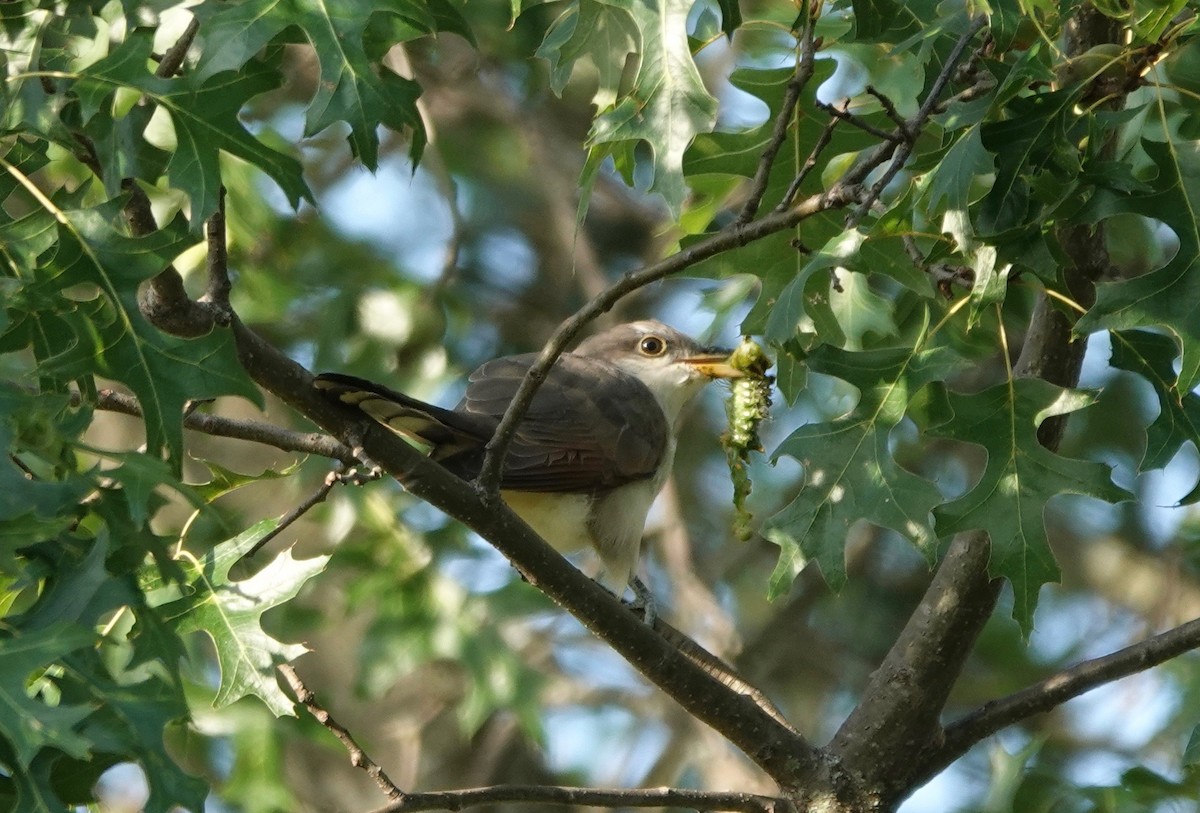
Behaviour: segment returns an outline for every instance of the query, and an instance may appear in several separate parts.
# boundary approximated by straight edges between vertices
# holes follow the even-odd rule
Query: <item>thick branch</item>
[[[374,813],[408,813],[412,811],[441,810],[457,811],[486,804],[502,804],[541,805],[546,804],[622,808],[681,807],[698,811],[737,811],[747,813],[791,813],[796,809],[786,800],[746,793],[728,792],[709,792],[669,788],[659,788],[632,790],[613,790],[541,785],[500,785],[470,789],[406,794],[403,799],[379,809]]]
[[[185,289],[182,276],[172,264],[143,285],[138,294],[139,308],[150,321],[162,330],[177,336],[193,338],[207,335],[216,323],[210,308],[189,298]],[[125,179],[121,186],[128,196],[123,212],[134,236],[144,236],[153,233],[158,227],[153,215],[151,204],[144,190],[133,179]]]
[[[926,593],[879,668],[872,675],[862,694],[863,698],[837,734],[829,747],[851,774],[881,785],[884,796],[894,796],[908,788],[915,755],[939,736],[939,714],[976,637],[993,610],[1002,582],[986,577],[991,546],[985,533],[977,531],[956,536]]]
[[[222,325],[227,325],[230,317],[231,309],[229,297],[232,289],[228,265],[228,252],[226,230],[226,191],[222,186],[218,193],[218,207],[206,224],[206,237],[207,245],[206,262],[208,281],[206,293],[200,300],[212,306],[214,318]]]

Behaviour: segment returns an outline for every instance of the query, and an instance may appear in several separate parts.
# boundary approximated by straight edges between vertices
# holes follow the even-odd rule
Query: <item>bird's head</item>
[[[745,375],[729,363],[730,350],[703,346],[684,334],[656,320],[644,320],[620,325],[595,335],[582,342],[574,352],[580,355],[604,360],[641,381],[656,396],[671,423],[675,422],[683,408],[702,388],[705,383],[716,378],[737,378]]]

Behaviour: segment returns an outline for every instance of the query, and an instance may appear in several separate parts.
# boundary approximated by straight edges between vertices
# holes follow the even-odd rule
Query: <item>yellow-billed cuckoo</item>
[[[728,363],[729,351],[706,347],[658,321],[639,321],[612,328],[587,339],[556,361],[520,422],[506,454],[500,486],[502,498],[537,534],[561,552],[573,552],[590,543],[604,565],[598,581],[618,596],[630,585],[651,611],[649,594],[635,575],[645,523],[650,506],[671,472],[681,411],[711,378],[736,378],[743,374]],[[537,354],[524,354],[494,359],[472,372],[463,400],[452,410],[437,407],[360,378],[328,373],[317,377],[315,386],[358,408],[385,425],[429,447],[431,457],[460,478],[471,480],[479,473],[486,446]]]

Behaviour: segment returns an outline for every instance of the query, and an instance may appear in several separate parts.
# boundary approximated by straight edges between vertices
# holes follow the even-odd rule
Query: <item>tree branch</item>
[[[698,811],[737,811],[743,813],[793,813],[797,809],[787,800],[747,793],[727,792],[710,792],[670,788],[619,790],[539,785],[500,785],[470,789],[407,794],[400,800],[373,813],[408,813],[412,811],[439,810],[459,811],[471,807],[488,804],[519,803],[525,805],[549,804],[621,808],[682,807]]]
[[[932,777],[964,753],[976,743],[1008,726],[1037,714],[1049,711],[1061,704],[1100,686],[1151,668],[1200,647],[1200,618],[1107,655],[1074,665],[1009,696],[990,701],[946,727],[944,743],[923,762],[927,777]]]
[[[297,699],[316,720],[339,740],[350,755],[351,763],[354,767],[361,768],[374,780],[386,797],[394,802],[401,802],[408,797],[392,781],[385,772],[357,743],[349,731],[335,720],[326,709],[317,703],[314,693],[307,688],[291,664],[282,664],[277,668],[292,689]]]
[[[851,774],[882,784],[884,797],[894,797],[909,788],[915,754],[940,737],[938,719],[946,699],[980,630],[991,615],[1002,581],[987,579],[990,543],[982,530],[956,536],[926,593],[882,663],[862,691],[862,700],[839,730],[829,747]]]
[[[893,142],[900,142],[903,138],[894,131],[886,131],[867,122],[857,115],[849,113],[847,109],[838,107],[832,104],[825,103],[818,100],[815,107],[824,112],[834,119],[845,122],[859,129],[884,141]]]
[[[228,325],[231,312],[230,297],[232,286],[229,274],[225,212],[226,191],[223,185],[218,191],[218,209],[209,219],[206,225],[206,235],[207,245],[206,262],[208,281],[206,292],[200,301],[209,304],[213,311],[213,315],[218,324]]]
[[[319,503],[324,502],[336,485],[348,483],[358,485],[380,478],[381,474],[379,470],[369,470],[365,473],[361,473],[354,469],[349,468],[339,471],[332,471],[328,473],[321,486],[280,520],[276,527],[259,539],[242,557],[252,556]]]
[[[228,418],[196,412],[191,412],[184,417],[183,423],[186,428],[210,435],[250,441],[274,447],[284,451],[318,455],[338,460],[350,466],[357,461],[352,449],[326,434],[296,432],[269,423]],[[98,397],[95,406],[98,410],[115,412],[136,417],[143,417],[142,410],[135,397],[109,389],[103,389],[98,391]],[[76,393],[72,398],[72,403],[79,404],[83,399]]]
[[[804,181],[815,168],[820,155],[829,144],[839,119],[834,117],[827,122],[815,143],[810,153],[785,192],[775,211],[779,212],[786,211],[791,205],[800,188]]]
[[[793,123],[794,112],[800,96],[815,70],[814,19],[809,14],[799,46],[800,56],[796,69],[787,86],[781,109],[775,120],[771,138],[761,155],[748,198],[736,220],[736,224],[745,224],[751,221],[758,212],[769,181],[771,171],[779,151],[782,146]]]
[[[155,75],[160,78],[171,78],[181,69],[182,65],[199,29],[199,20],[194,15],[179,40],[165,52],[155,71]]]
[[[890,182],[904,166],[915,145],[917,135],[937,108],[942,95],[967,47],[975,36],[986,24],[986,18],[982,15],[970,21],[966,29],[954,46],[917,113],[900,128],[897,134],[901,137],[888,168],[872,186],[846,227],[851,228],[862,221]]]

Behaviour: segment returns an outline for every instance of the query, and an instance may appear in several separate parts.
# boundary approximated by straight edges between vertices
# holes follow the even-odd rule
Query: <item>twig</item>
[[[1200,619],[1196,619],[1160,634],[1104,656],[1076,664],[1011,695],[991,701],[947,726],[944,731],[944,740],[925,764],[927,777],[938,773],[976,743],[1008,726],[1030,717],[1050,710],[1097,687],[1143,671],[1200,647]]]
[[[903,140],[903,136],[895,132],[886,131],[867,122],[859,116],[848,112],[847,106],[848,100],[842,108],[826,103],[817,101],[816,106],[820,109],[836,119],[845,121],[855,127],[883,140],[897,143]]]
[[[821,212],[844,207],[858,198],[853,179],[861,174],[856,171],[823,193],[809,198],[784,212],[773,213],[746,224],[732,224],[714,235],[641,270],[627,274],[592,299],[556,329],[527,373],[488,444],[482,467],[476,482],[477,488],[489,504],[497,503],[502,461],[518,425],[551,367],[567,346],[590,321],[611,309],[616,302],[633,291],[690,267],[708,258],[788,228]],[[868,173],[873,166],[869,156],[858,169]],[[876,158],[880,164],[886,157]]]
[[[710,792],[671,788],[658,788],[623,790],[540,785],[499,785],[469,789],[405,794],[403,798],[373,813],[407,813],[426,810],[457,810],[487,804],[520,803],[526,805],[544,804],[636,808],[659,807],[684,807],[698,811],[736,811],[740,813],[794,813],[795,807],[787,800],[747,793],[729,792]]]
[[[351,762],[354,767],[361,768],[371,777],[388,799],[395,803],[403,803],[409,797],[392,782],[385,772],[356,742],[348,730],[331,717],[328,711],[318,704],[312,691],[308,689],[290,664],[281,664],[278,668],[293,691],[297,699],[316,720],[339,740],[349,753]]]
[[[781,108],[775,120],[771,138],[761,155],[751,186],[751,191],[735,222],[740,225],[750,222],[757,213],[767,188],[772,167],[793,123],[794,112],[800,96],[815,70],[815,51],[813,35],[814,21],[810,15],[806,23],[800,45],[800,57],[795,71],[787,86]]]
[[[206,235],[207,243],[206,262],[208,277],[207,291],[199,300],[211,305],[214,317],[218,324],[226,327],[230,323],[232,315],[230,303],[231,282],[229,274],[225,211],[226,191],[222,185],[218,191],[218,208],[210,217],[206,225]]]
[[[199,29],[199,19],[193,16],[184,32],[176,43],[165,52],[155,72],[158,78],[171,78],[180,70],[187,53]]]
[[[902,126],[903,141],[897,146],[890,165],[872,186],[868,194],[845,226],[853,229],[868,215],[872,205],[880,196],[885,188],[904,166],[914,147],[917,134],[937,107],[941,96],[968,44],[985,24],[987,18],[980,16],[972,20],[953,48],[918,112]]]
[[[839,121],[838,117],[833,117],[826,124],[801,168],[789,186],[775,210],[776,213],[785,211],[790,207],[802,184],[815,168],[820,155],[830,142],[834,131]]]
[[[915,266],[930,275],[938,292],[948,299],[953,298],[953,288],[957,286],[968,290],[973,286],[974,278],[974,272],[970,267],[946,263],[927,264],[926,259],[912,235],[902,235],[902,243],[906,252]]]
[[[881,105],[885,113],[892,122],[903,129],[907,127],[907,123],[904,118],[900,115],[890,98],[871,85],[865,86],[865,92],[875,98]]]
[[[335,486],[344,483],[360,484],[380,477],[382,473],[377,467],[364,472],[351,468],[341,470],[329,472],[321,486],[312,494],[282,518],[276,527],[260,539],[245,553],[244,557],[252,556],[316,505],[324,501]]]
[[[286,451],[318,455],[338,460],[346,464],[353,464],[357,459],[352,449],[329,435],[321,433],[303,433],[290,430],[268,423],[228,418],[193,411],[184,417],[183,423],[186,428],[211,435],[261,443]],[[142,418],[143,413],[139,403],[133,396],[103,388],[98,393],[96,408]],[[83,401],[77,393],[72,395],[72,403],[77,405]]]

